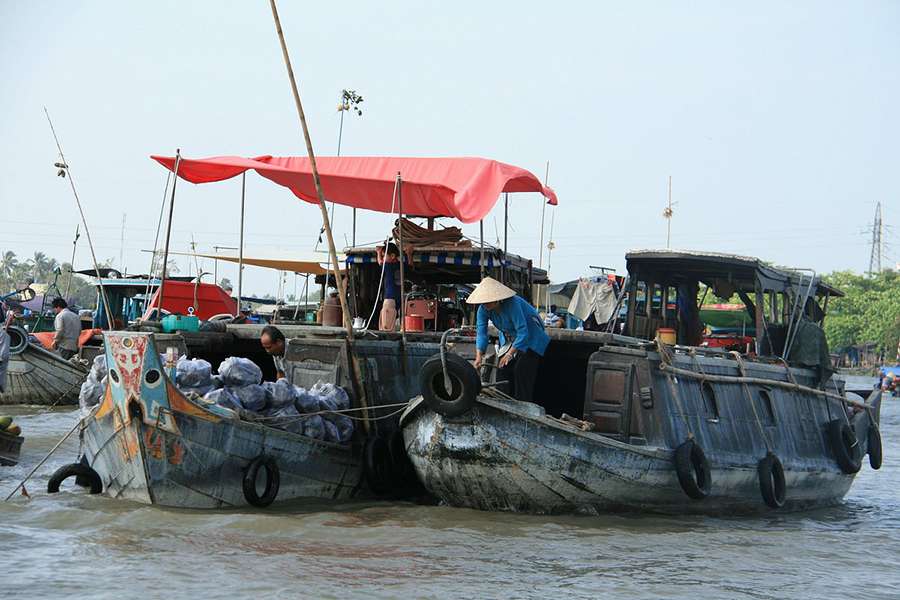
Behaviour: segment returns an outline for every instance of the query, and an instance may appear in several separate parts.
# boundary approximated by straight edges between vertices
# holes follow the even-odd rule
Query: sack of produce
[[[324,421],[318,414],[310,417],[305,418],[303,422],[303,435],[320,440],[324,438]]]
[[[331,383],[326,383],[319,381],[308,391],[322,399],[327,399],[329,405],[334,405],[336,408],[330,410],[338,410],[350,408],[350,401],[349,396],[344,388]]]
[[[202,359],[193,359],[181,358],[176,365],[176,385],[180,388],[184,388],[211,387],[211,367],[210,363]]]
[[[295,406],[300,413],[312,413],[318,411],[318,397],[301,387],[295,385]]]
[[[226,386],[231,386],[238,387],[250,385],[258,385],[262,379],[262,373],[260,368],[252,361],[248,359],[239,357],[229,357],[222,362],[219,367],[218,372]]]
[[[350,417],[340,414],[327,415],[326,422],[332,423],[335,427],[337,431],[336,441],[340,443],[346,443],[351,440],[354,430],[354,422]]]
[[[268,406],[269,395],[266,388],[258,384],[251,384],[238,387],[233,385],[227,387],[239,400],[242,406],[247,410],[254,412],[261,412]]]
[[[236,411],[243,408],[240,399],[227,388],[223,388],[208,392],[204,397],[207,400],[225,408],[226,408]]]
[[[268,410],[266,414],[270,418],[267,422],[268,425],[294,433],[302,435],[304,430],[304,420],[296,409],[292,403],[278,408]]]
[[[296,410],[294,407],[297,394],[294,386],[285,378],[281,378],[274,382],[265,382],[262,384],[266,389],[270,395],[270,406],[273,408],[278,408],[290,406]]]
[[[323,419],[324,435],[325,441],[334,442],[339,442],[339,433],[337,428],[335,424],[328,420]]]

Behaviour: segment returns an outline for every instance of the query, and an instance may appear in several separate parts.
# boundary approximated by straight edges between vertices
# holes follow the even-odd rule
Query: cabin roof
[[[710,286],[725,281],[737,290],[748,292],[755,290],[758,281],[763,291],[783,291],[801,283],[801,275],[805,277],[804,286],[808,285],[808,272],[789,268],[772,266],[755,257],[721,253],[674,250],[642,250],[628,251],[626,258],[629,273],[633,275],[644,273],[652,273],[663,274],[665,280],[696,279]],[[817,276],[815,280],[816,295],[844,296],[841,291],[823,282]]]

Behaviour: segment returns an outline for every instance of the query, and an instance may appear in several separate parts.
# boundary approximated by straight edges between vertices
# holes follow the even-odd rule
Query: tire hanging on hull
[[[686,495],[695,500],[702,500],[708,496],[711,486],[711,471],[710,464],[701,447],[692,438],[687,440],[677,447],[674,454],[674,462],[679,484]]]
[[[846,421],[842,419],[836,419],[827,423],[826,430],[828,440],[838,465],[844,474],[855,474],[861,469],[860,447],[856,436]]]
[[[769,452],[758,464],[758,474],[761,494],[766,505],[773,509],[781,508],[784,504],[786,496],[786,486],[784,472],[782,463],[774,453]]]
[[[98,494],[102,492],[102,481],[98,473],[88,465],[81,463],[72,463],[63,466],[56,470],[50,478],[48,482],[47,489],[48,493],[58,493],[62,482],[71,477],[76,477],[76,483],[85,487],[90,487],[90,494]]]
[[[242,482],[243,494],[249,504],[261,508],[269,506],[277,497],[280,486],[280,473],[275,458],[261,454],[252,460],[245,469]],[[261,468],[265,470],[266,476],[266,484],[263,494],[259,495],[256,486],[258,474]]]

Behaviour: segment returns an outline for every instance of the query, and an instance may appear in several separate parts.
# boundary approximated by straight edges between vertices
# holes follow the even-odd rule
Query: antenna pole
[[[66,290],[64,294],[64,298],[68,303],[68,298],[73,276],[74,272],[74,262],[77,244],[80,234],[79,229],[80,225],[76,225],[76,229],[75,236],[73,242],[73,246],[72,257],[70,263],[69,278],[66,286]]]
[[[539,262],[538,267],[542,269],[542,263],[544,247],[544,229],[545,221],[546,199],[542,202],[541,223],[539,253]],[[550,161],[548,160],[546,164],[544,186],[547,187],[549,178]]]
[[[95,271],[99,286],[101,299],[104,305],[104,309],[109,329],[114,326],[111,310],[99,270],[99,266],[90,234],[89,230],[80,200],[77,193],[73,178],[51,120],[48,110],[44,106],[44,110],[60,155],[61,163],[57,163],[60,175],[65,177],[67,173],[69,181],[85,230],[85,233],[89,246]]]

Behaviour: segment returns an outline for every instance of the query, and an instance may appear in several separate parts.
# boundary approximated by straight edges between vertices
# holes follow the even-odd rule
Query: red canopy
[[[317,157],[317,165],[326,199],[347,206],[383,212],[398,212],[398,206],[392,207],[394,182],[399,172],[402,182],[403,212],[408,215],[428,217],[446,216],[455,218],[465,223],[477,222],[488,214],[502,192],[540,192],[553,205],[557,204],[556,194],[529,171],[493,160],[478,158],[321,157]],[[181,159],[178,176],[193,183],[204,183],[226,180],[253,168],[262,176],[290,189],[300,199],[313,203],[318,202],[308,158],[262,156],[254,158],[225,156],[202,159]],[[174,157],[151,156],[168,169],[174,170]]]

